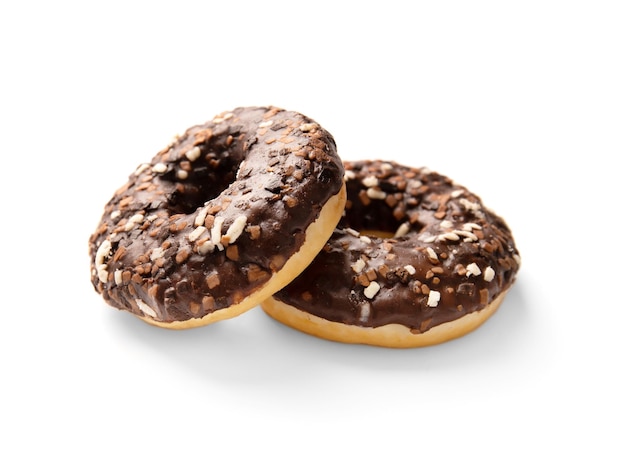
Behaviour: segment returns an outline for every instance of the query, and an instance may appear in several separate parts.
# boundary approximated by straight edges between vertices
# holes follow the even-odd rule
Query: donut
[[[146,163],[140,165],[106,205],[101,221],[89,240],[92,285],[109,305],[127,311],[154,325],[174,329],[196,327],[238,315],[255,306],[297,276],[323,247],[341,217],[345,201],[344,171],[333,137],[316,122],[302,114],[274,107],[241,107],[214,117],[211,121],[189,128]]]
[[[513,283],[520,266],[520,258],[510,230],[504,220],[485,207],[479,197],[439,173],[383,161],[344,162],[348,198],[343,217],[322,251],[300,276],[262,303],[263,310],[277,321],[309,334],[334,341],[397,348],[406,348],[433,345],[459,337],[475,329],[495,312]]]

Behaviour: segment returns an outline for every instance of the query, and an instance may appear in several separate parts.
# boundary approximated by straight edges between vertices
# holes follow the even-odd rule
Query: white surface
[[[621,218],[625,198],[619,161],[626,148],[626,15],[618,1],[416,2],[410,10],[393,0],[342,6],[337,2],[222,2],[217,6],[180,2],[139,6],[133,2],[59,2],[4,2],[0,8],[0,128],[2,156],[2,256],[0,422],[0,458],[93,458],[94,452],[107,458],[386,458],[582,458],[624,458],[623,434],[626,405],[624,368],[624,248]],[[392,350],[334,344],[291,331],[254,310],[238,318],[196,330],[177,332],[157,329],[105,305],[89,284],[87,242],[106,202],[138,164],[151,158],[174,134],[232,107],[271,104],[308,114],[333,133],[344,159],[383,158],[434,169],[467,186],[510,223],[524,261],[518,280],[499,312],[477,332],[456,341],[428,349]]]

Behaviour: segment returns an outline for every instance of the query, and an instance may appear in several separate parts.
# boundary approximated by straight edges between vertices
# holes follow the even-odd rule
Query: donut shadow
[[[112,333],[126,342],[131,341],[164,365],[163,373],[178,369],[210,384],[217,383],[268,390],[277,397],[285,392],[313,390],[321,385],[331,385],[340,377],[352,373],[363,374],[388,375],[392,378],[412,378],[435,373],[445,374],[451,371],[472,372],[506,368],[525,359],[527,336],[534,327],[526,296],[525,281],[518,280],[497,312],[477,330],[463,337],[436,346],[408,349],[391,349],[362,345],[351,345],[328,341],[304,334],[275,321],[257,307],[238,317],[199,328],[179,331],[164,329],[149,325],[125,312],[115,312],[107,316]]]
[[[307,377],[298,368],[303,361],[298,352],[290,349],[301,334],[294,330],[275,331],[275,337],[266,323],[273,320],[267,319],[259,306],[235,318],[218,322],[202,327],[184,330],[163,329],[146,323],[125,312],[114,312],[109,315],[111,332],[125,342],[130,342],[152,357],[157,356],[156,361],[164,363],[164,372],[170,372],[174,369],[179,368],[209,382],[221,382],[231,385],[273,385],[285,379],[287,375]],[[285,337],[294,334],[294,338]]]
[[[294,330],[267,317],[269,333],[276,336],[284,336],[285,341],[291,345],[285,352],[301,353],[311,359],[327,361],[347,367],[369,370],[376,372],[388,372],[414,375],[433,370],[472,369],[506,366],[526,353],[529,330],[533,327],[523,282],[518,281],[509,292],[498,310],[482,325],[474,331],[462,337],[441,344],[425,347],[405,349],[396,349],[354,344],[338,343],[313,337]]]

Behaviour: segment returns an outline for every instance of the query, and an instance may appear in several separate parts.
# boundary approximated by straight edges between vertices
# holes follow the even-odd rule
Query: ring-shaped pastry
[[[299,277],[261,305],[272,318],[301,331],[330,340],[400,348],[432,345],[461,336],[478,327],[497,309],[514,280],[520,265],[520,258],[510,230],[504,220],[486,208],[478,197],[448,178],[437,173],[383,161],[345,162],[348,199],[344,217],[323,250]]]
[[[192,127],[155,156],[150,163],[142,164],[106,205],[101,222],[89,241],[92,284],[110,306],[133,313],[151,324],[169,328],[188,328],[235,316],[255,306],[297,276],[322,248],[340,218],[345,202],[344,171],[332,136],[313,120],[301,114],[272,107],[251,107],[225,112],[205,124]]]

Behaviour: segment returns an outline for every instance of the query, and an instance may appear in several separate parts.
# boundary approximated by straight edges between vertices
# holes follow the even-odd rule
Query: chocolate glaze
[[[278,300],[326,320],[352,325],[374,327],[395,323],[407,326],[413,333],[422,333],[437,325],[454,320],[485,307],[498,295],[510,287],[519,268],[520,260],[511,232],[502,219],[484,207],[480,199],[465,188],[436,173],[382,161],[345,162],[348,199],[345,215],[323,250],[302,274],[274,296]],[[374,231],[396,234],[388,238],[370,236]]]
[[[344,171],[332,136],[311,119],[301,114],[272,107],[237,108],[222,114],[207,123],[190,128],[151,160],[137,169],[106,205],[101,222],[89,241],[93,286],[111,306],[162,322],[182,321],[203,316],[238,303],[266,283],[303,244],[307,227],[317,218],[324,204],[342,188]]]

